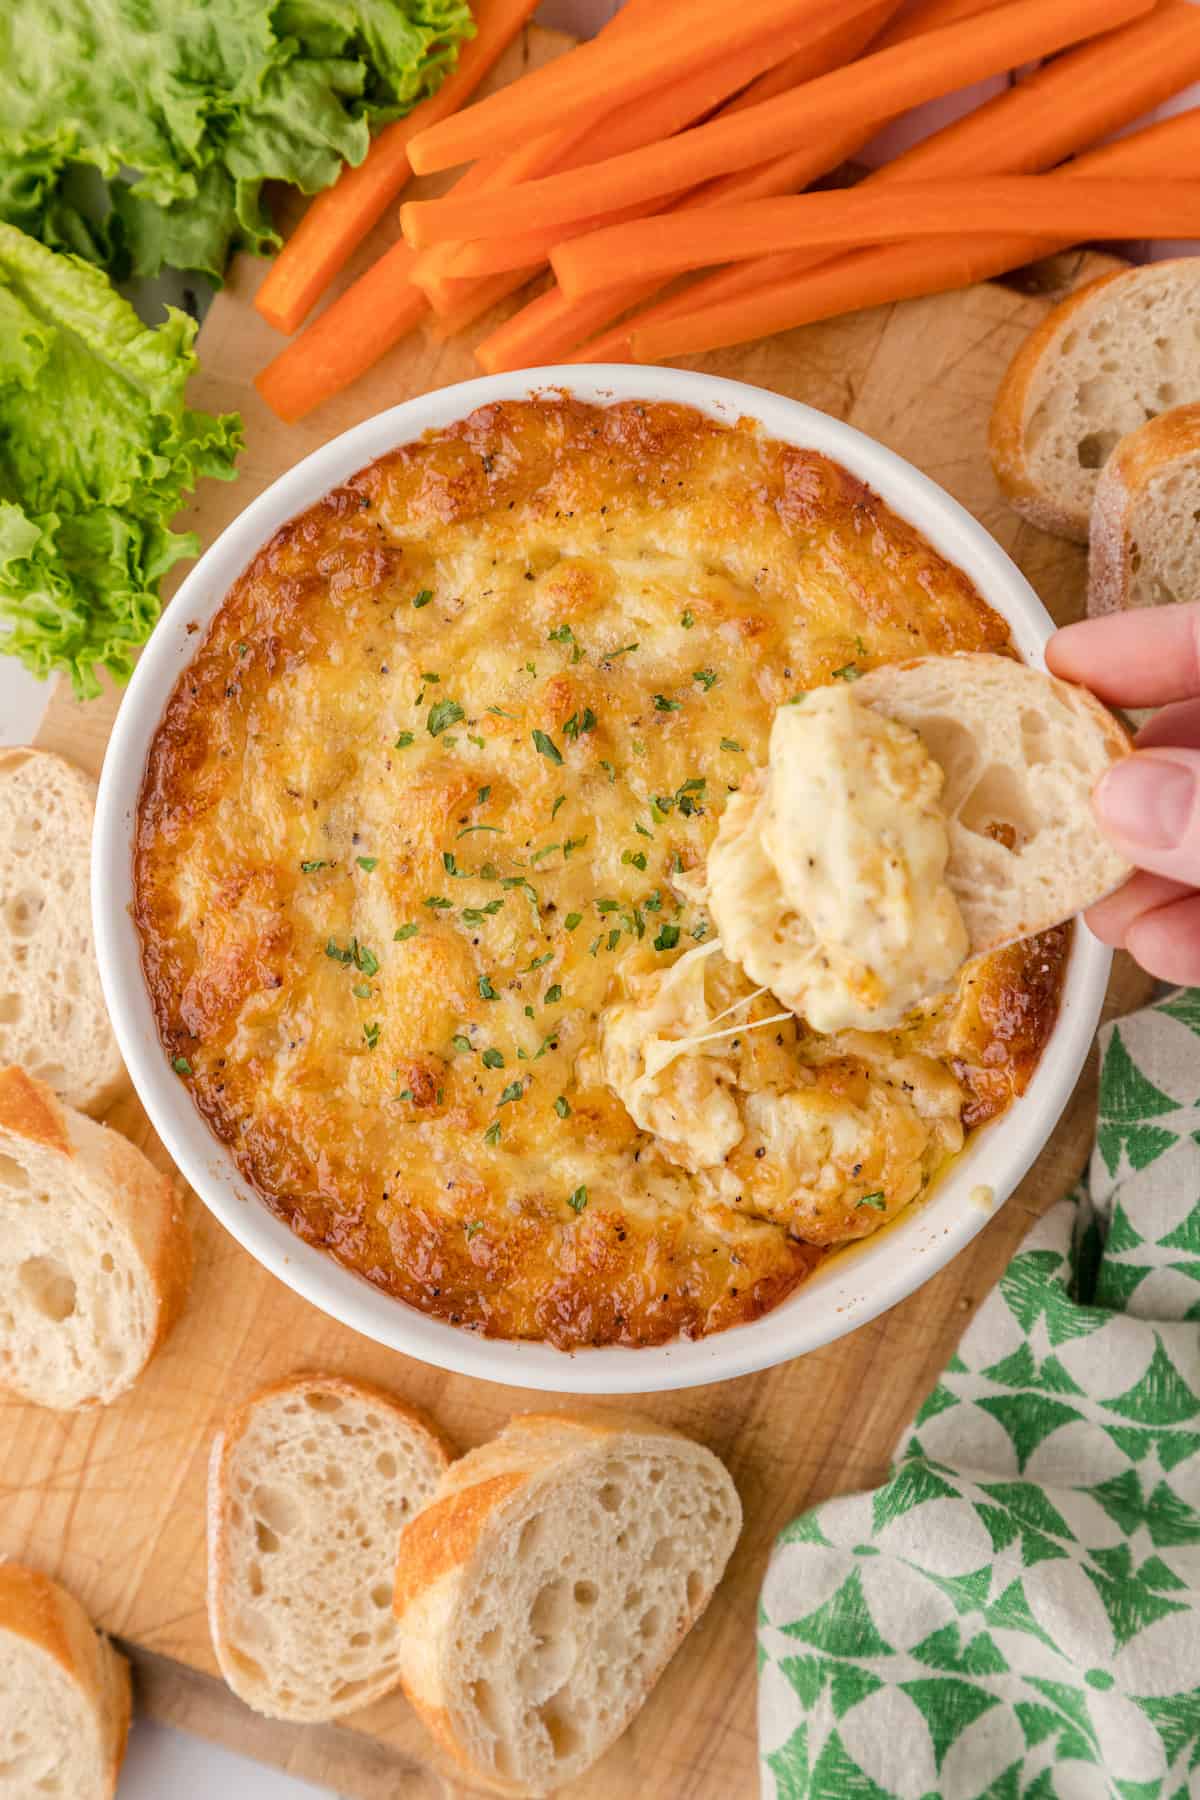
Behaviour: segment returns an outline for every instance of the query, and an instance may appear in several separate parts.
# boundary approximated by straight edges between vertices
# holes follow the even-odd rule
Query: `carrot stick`
[[[415,138],[411,147],[413,166],[420,173],[436,172],[522,141],[534,120],[539,131],[572,122],[581,111],[618,100],[626,108],[668,82],[742,52],[748,42],[771,39],[805,24],[833,26],[870,8],[874,0],[747,0],[732,9],[725,0],[691,0],[684,30],[678,17],[663,8],[662,16],[645,25],[634,42],[596,39],[468,109],[460,118],[442,120]]]
[[[978,237],[954,236],[902,243],[860,251],[698,311],[658,323],[635,324],[631,344],[638,361],[692,354],[764,336],[845,312],[965,286],[993,277],[1072,243],[1070,235],[1051,239],[1012,232]],[[1080,157],[1062,175],[1063,182],[1089,177],[1160,180],[1164,169],[1193,165],[1200,152],[1200,108]]]
[[[404,186],[410,174],[409,145],[416,135],[464,104],[536,8],[537,0],[475,0],[476,36],[462,46],[456,65],[435,93],[377,135],[359,166],[346,165],[333,185],[316,196],[274,262],[254,301],[258,312],[280,331],[293,332]]]
[[[256,376],[255,385],[265,402],[281,418],[291,423],[358,378],[388,350],[418,324],[428,309],[426,299],[408,280],[415,253],[399,242]]]
[[[1002,4],[1004,0],[919,0],[901,16],[884,28],[872,43],[872,50],[878,52],[922,34],[946,26],[991,10]]]
[[[1025,175],[889,185],[793,196],[619,224],[556,247],[550,261],[567,300],[582,299],[648,274],[662,279],[717,262],[741,261],[790,250],[839,249],[961,232],[967,236],[1004,233],[1016,219],[1032,235],[1056,239],[1186,238],[1200,236],[1200,183],[1182,180],[1071,181],[1055,175]]]
[[[1150,110],[1200,74],[1200,11],[1181,0],[1171,0],[1147,16],[1079,47],[1037,71],[1034,75],[918,144],[868,178],[870,185],[945,175],[962,178],[977,174],[1032,172],[1048,168]],[[664,300],[580,352],[580,360],[623,360],[631,356],[630,330],[720,305],[734,305],[740,296],[759,291],[770,281],[794,279],[825,258],[824,252],[786,253],[755,263],[731,266]],[[715,200],[735,197],[734,179],[705,190]]]
[[[402,215],[406,237],[419,248],[447,238],[493,237],[571,220],[672,192],[844,130],[849,120],[875,121],[1141,15],[1150,10],[1150,0],[1091,0],[1085,9],[1075,0],[1016,0],[995,9],[862,59],[790,92],[626,155],[518,186],[508,192],[503,210],[471,197],[405,205]]]
[[[464,291],[457,297],[447,294],[441,311],[435,310],[429,321],[429,333],[436,341],[441,342],[467,329],[494,306],[521,287],[538,273],[537,268],[512,271],[456,284]]]

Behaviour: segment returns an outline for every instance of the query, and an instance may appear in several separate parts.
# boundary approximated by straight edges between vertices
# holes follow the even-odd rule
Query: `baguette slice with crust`
[[[362,1707],[394,1687],[399,1679],[399,1632],[390,1607],[396,1545],[405,1519],[429,1498],[451,1457],[450,1448],[428,1421],[387,1393],[361,1382],[333,1376],[302,1375],[264,1388],[238,1407],[212,1446],[208,1499],[208,1608],[213,1645],[226,1682],[250,1707],[267,1716],[300,1721],[328,1720]]]
[[[0,1384],[24,1400],[58,1410],[108,1403],[130,1388],[164,1340],[184,1304],[191,1273],[191,1238],[174,1185],[126,1138],[63,1105],[49,1087],[16,1068],[0,1070]]]
[[[74,1596],[45,1576],[13,1563],[0,1563],[0,1795],[19,1800],[112,1800],[124,1754],[131,1709],[129,1665],[93,1627]]]
[[[1181,258],[1105,275],[1078,290],[1050,312],[1021,348],[999,386],[991,418],[990,453],[997,480],[1012,506],[1042,529],[1086,543],[1098,475],[1119,440],[1171,406],[1200,399],[1200,258]]]
[[[1097,483],[1090,524],[1088,610],[1093,617],[1124,609],[1200,599],[1200,402],[1167,411],[1124,437],[1110,456]]]
[[[396,1574],[396,1610],[402,1632],[401,1660],[405,1690],[422,1717],[472,1779],[494,1793],[516,1796],[551,1794],[586,1770],[625,1730],[679,1645],[708,1604],[739,1534],[742,1509],[728,1472],[711,1452],[677,1433],[635,1415],[607,1413],[593,1417],[524,1415],[450,1468],[435,1498],[402,1534]]]
[[[856,698],[915,730],[946,775],[942,803],[949,822],[950,856],[945,875],[962,912],[973,956],[1051,928],[1097,901],[1128,877],[1131,867],[1107,844],[1094,820],[1089,797],[1099,778],[1132,747],[1127,732],[1089,692],[1006,657],[983,652],[884,665],[865,674],[855,687]]]
[[[89,868],[96,785],[74,766],[52,753],[23,748],[0,751],[0,1066],[16,1062],[50,1085],[66,1103],[93,1114],[102,1112],[124,1084],[123,1066],[101,992],[91,923]]]

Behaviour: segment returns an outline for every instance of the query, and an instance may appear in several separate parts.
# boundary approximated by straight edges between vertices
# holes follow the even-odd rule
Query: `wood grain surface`
[[[0,1554],[25,1559],[63,1578],[104,1626],[142,1654],[142,1703],[155,1715],[209,1734],[361,1800],[448,1800],[475,1792],[450,1772],[398,1694],[354,1717],[348,1726],[300,1729],[258,1721],[217,1685],[205,1617],[204,1484],[209,1441],[227,1408],[263,1381],[313,1367],[370,1377],[431,1410],[463,1449],[492,1434],[515,1410],[569,1409],[570,1401],[448,1376],[372,1344],[312,1310],[248,1257],[191,1198],[198,1257],[193,1294],[179,1329],[135,1392],[107,1410],[68,1417],[0,1402]],[[745,1504],[746,1528],[724,1584],[630,1732],[572,1792],[577,1800],[748,1800],[756,1791],[754,1622],[757,1593],[774,1534],[807,1503],[878,1482],[900,1431],[1029,1225],[1080,1173],[1091,1141],[1095,1074],[1089,1069],[1055,1135],[1026,1180],[965,1253],[905,1303],[846,1339],[763,1375],[645,1400],[642,1410],[705,1441],[728,1463]],[[917,464],[967,506],[1014,557],[1060,622],[1082,613],[1083,551],[1040,534],[1008,512],[995,488],[984,449],[987,416],[998,378],[1026,332],[1045,314],[1049,294],[990,285],[814,326],[695,364],[802,399],[858,426]],[[281,342],[249,304],[264,265],[241,258],[203,327],[193,404],[243,411],[248,443],[235,484],[206,483],[184,519],[206,543],[282,470],[347,426],[411,395],[473,376],[472,339],[440,347],[417,333],[350,392],[298,427],[282,427],[259,402],[249,380]],[[111,693],[82,709],[60,692],[37,739],[96,772],[118,702]],[[567,40],[532,31],[498,71],[501,81],[558,52]],[[132,1094],[118,1104],[109,1119],[169,1167]],[[1146,981],[1126,963],[1114,975],[1108,1007],[1122,1013],[1145,997]],[[1099,258],[1062,258],[1041,285],[1067,286],[1105,266]],[[396,234],[389,220],[357,259],[355,274]]]

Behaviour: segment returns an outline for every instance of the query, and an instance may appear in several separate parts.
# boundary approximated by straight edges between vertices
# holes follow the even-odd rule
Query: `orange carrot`
[[[463,105],[535,9],[538,0],[475,0],[476,35],[461,48],[456,65],[436,93],[378,134],[359,166],[346,165],[337,180],[312,201],[301,221],[273,263],[254,301],[258,312],[279,330],[293,333],[403,187],[410,174],[409,145],[417,134]]]
[[[734,9],[724,0],[690,0],[686,26],[669,10],[643,27],[635,41],[606,42],[600,37],[467,109],[460,117],[439,122],[412,140],[412,166],[420,173],[435,172],[521,142],[528,135],[531,119],[540,131],[571,123],[583,111],[618,101],[626,108],[668,82],[742,52],[750,41],[769,40],[802,24],[833,26],[872,7],[875,0],[745,0]]]
[[[1003,4],[1005,0],[917,0],[916,4],[908,8],[902,16],[883,29],[872,45],[872,51],[878,51],[892,47],[913,37],[974,16]]]
[[[989,236],[933,238],[859,251],[700,310],[660,322],[634,323],[631,346],[638,361],[701,353],[861,308],[965,286],[990,278],[1071,243],[1070,235],[1052,239],[1013,232]],[[1091,178],[1162,180],[1162,170],[1192,166],[1200,152],[1200,108],[1078,158],[1062,175],[1063,182]]]
[[[493,237],[559,223],[666,194],[733,169],[748,167],[782,151],[845,130],[848,120],[877,121],[1038,55],[1045,54],[1150,11],[1150,0],[1093,0],[1082,10],[1078,0],[1014,0],[993,10],[865,58],[785,94],[626,155],[528,183],[509,190],[503,210],[476,198],[451,198],[406,205],[402,214],[407,239],[419,247],[449,238]]]
[[[567,300],[582,299],[648,274],[663,279],[717,262],[742,261],[791,250],[840,249],[962,232],[965,236],[1002,233],[1017,219],[1029,235],[1058,239],[1187,238],[1200,236],[1200,183],[1179,179],[1080,181],[1052,175],[1023,175],[890,185],[793,196],[619,224],[558,246],[551,257],[552,266]]]
[[[291,423],[358,378],[388,350],[418,324],[429,308],[426,299],[409,281],[414,254],[404,243],[398,243],[372,266],[354,285],[297,337],[255,377],[255,385],[265,402],[281,418]]]
[[[1200,10],[1182,0],[1170,0],[1146,17],[1096,39],[1051,62],[1024,81],[915,146],[869,177],[870,185],[945,176],[1031,172],[1050,167],[1145,113],[1200,75]],[[716,305],[733,307],[740,296],[759,292],[768,282],[794,279],[826,258],[824,252],[784,254],[722,270],[665,299],[580,351],[580,360],[623,360],[631,356],[630,331]],[[713,201],[738,197],[733,180],[704,189]],[[644,294],[627,300],[621,310],[639,303]]]
[[[447,294],[444,298],[442,310],[434,312],[429,324],[430,335],[437,341],[441,342],[467,329],[494,306],[521,287],[538,273],[538,269],[523,269],[454,284],[463,289],[460,295]]]

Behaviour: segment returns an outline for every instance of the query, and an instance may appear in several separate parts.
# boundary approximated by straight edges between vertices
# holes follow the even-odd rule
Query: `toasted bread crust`
[[[81,1606],[71,1593],[47,1576],[16,1563],[0,1562],[0,1630],[24,1639],[50,1656],[79,1688],[98,1719],[108,1772],[108,1793],[113,1794],[124,1755],[131,1715],[131,1690],[129,1664],[93,1626]]]
[[[1200,401],[1179,406],[1157,416],[1119,441],[1099,477],[1090,520],[1087,610],[1090,616],[1100,616],[1129,607],[1133,602],[1133,513],[1155,478],[1167,471],[1178,459],[1200,452]]]

